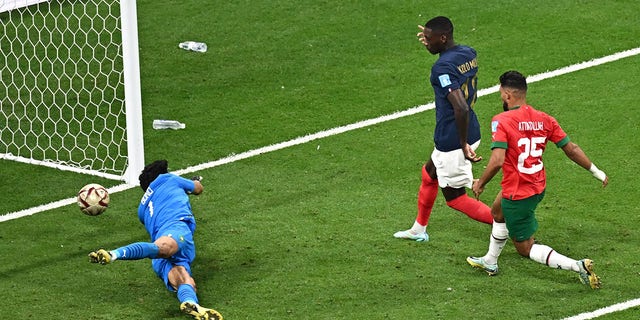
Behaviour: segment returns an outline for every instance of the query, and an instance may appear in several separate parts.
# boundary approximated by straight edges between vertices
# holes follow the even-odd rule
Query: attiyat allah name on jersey
[[[519,122],[518,126],[518,130],[521,131],[532,131],[543,130],[543,122],[539,121],[536,122],[532,121],[527,121],[525,122]]]
[[[457,66],[457,68],[459,71],[459,72],[463,74],[473,69],[478,67],[476,58],[466,62],[463,64]]]

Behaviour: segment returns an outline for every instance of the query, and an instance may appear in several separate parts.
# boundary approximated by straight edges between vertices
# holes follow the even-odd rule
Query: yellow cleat
[[[112,258],[109,252],[103,249],[100,249],[97,251],[89,253],[90,262],[93,263],[98,263],[104,265],[108,264],[111,262]]]
[[[598,289],[601,287],[601,283],[600,279],[593,271],[593,261],[590,259],[583,259],[576,262],[578,263],[580,279],[583,284],[588,285],[593,289]]]
[[[180,310],[184,313],[192,316],[196,320],[223,320],[222,314],[213,309],[205,308],[195,303],[191,302],[183,302],[180,307]]]

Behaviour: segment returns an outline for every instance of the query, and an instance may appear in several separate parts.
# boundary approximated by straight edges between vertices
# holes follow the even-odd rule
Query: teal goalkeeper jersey
[[[152,240],[155,241],[159,230],[175,222],[182,221],[188,224],[191,232],[195,232],[195,220],[191,210],[188,194],[194,191],[195,185],[194,181],[169,173],[159,175],[149,186],[142,198],[138,210],[138,215],[139,219],[144,225]]]

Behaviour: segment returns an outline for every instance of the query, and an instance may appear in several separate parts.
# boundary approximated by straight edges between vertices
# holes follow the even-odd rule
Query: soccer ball
[[[99,215],[105,211],[108,207],[110,200],[108,191],[102,186],[98,184],[93,183],[85,185],[78,193],[77,196],[77,202],[79,206],[81,211],[85,214],[92,216]]]

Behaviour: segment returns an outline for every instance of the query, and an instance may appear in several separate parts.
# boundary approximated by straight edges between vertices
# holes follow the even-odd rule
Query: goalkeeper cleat
[[[590,259],[583,259],[576,262],[578,266],[579,270],[580,279],[583,284],[588,285],[593,289],[599,289],[601,285],[600,279],[593,271],[593,261]]]
[[[396,232],[393,236],[396,238],[414,240],[418,242],[425,242],[429,241],[429,235],[425,232],[419,233],[415,233],[413,230],[409,229],[408,230]]]
[[[93,263],[98,263],[104,265],[109,264],[112,260],[111,254],[107,251],[103,249],[99,249],[98,251],[92,252],[89,254],[90,262]]]
[[[473,267],[482,269],[486,272],[487,272],[489,276],[493,276],[497,274],[499,269],[497,263],[495,264],[488,264],[484,261],[483,257],[471,257],[471,256],[466,258],[466,261]]]
[[[190,302],[183,302],[180,306],[180,310],[184,313],[193,316],[193,319],[198,320],[223,320],[222,314],[213,309],[205,308],[201,306],[196,303]]]

